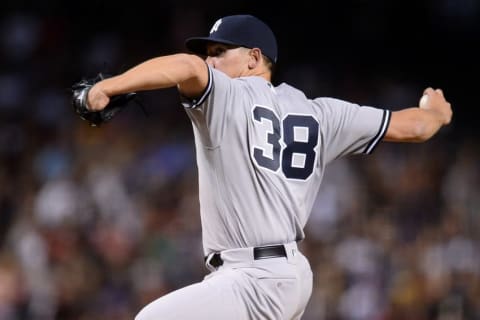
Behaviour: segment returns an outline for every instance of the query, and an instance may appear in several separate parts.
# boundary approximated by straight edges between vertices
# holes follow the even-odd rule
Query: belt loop
[[[284,245],[287,257],[287,260],[292,263],[299,253],[297,244],[294,240],[294,242],[292,242],[285,244]]]
[[[212,272],[216,271],[216,268],[210,264],[210,262],[214,256],[215,252],[211,252],[210,255],[209,253],[205,260],[205,265],[208,270]]]

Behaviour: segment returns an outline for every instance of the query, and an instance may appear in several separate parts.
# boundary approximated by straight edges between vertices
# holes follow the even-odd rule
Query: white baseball
[[[423,95],[420,100],[419,104],[419,108],[420,106],[421,108],[426,106],[428,99],[428,95]]]

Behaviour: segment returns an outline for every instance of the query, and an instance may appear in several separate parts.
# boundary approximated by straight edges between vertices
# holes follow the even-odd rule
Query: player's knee
[[[148,310],[148,305],[146,306],[138,312],[134,319],[135,320],[153,320],[154,318],[154,317],[153,313]]]
[[[173,320],[174,318],[173,312],[168,312],[171,311],[168,307],[164,302],[164,299],[160,298],[148,304],[141,309],[137,314],[133,320],[160,320],[158,319],[167,320]]]

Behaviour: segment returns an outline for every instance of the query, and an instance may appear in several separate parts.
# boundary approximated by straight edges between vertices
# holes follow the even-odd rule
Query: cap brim
[[[207,44],[210,43],[218,43],[232,45],[238,45],[238,44],[231,41],[229,41],[221,39],[216,39],[208,37],[190,37],[192,38],[188,38],[185,42],[185,45],[188,50],[196,54],[203,55],[207,55]]]

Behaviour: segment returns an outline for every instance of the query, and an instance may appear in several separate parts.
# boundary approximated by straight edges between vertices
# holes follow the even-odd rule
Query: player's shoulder
[[[304,92],[299,89],[292,86],[284,82],[275,87],[275,90],[278,94],[289,97],[304,100],[309,100],[306,96]]]
[[[312,100],[313,102],[314,103],[321,106],[333,106],[333,107],[337,106],[341,106],[347,104],[352,104],[348,102],[347,101],[336,98],[330,97],[318,97]]]
[[[303,113],[314,114],[318,112],[312,103],[312,100],[306,96],[306,94],[301,90],[289,84],[285,83],[282,83],[275,87],[276,95],[280,104],[289,112],[297,113],[298,112]]]
[[[268,81],[261,77],[256,76],[234,77],[235,78],[230,77],[222,71],[210,67],[211,72],[214,84],[219,82],[224,83],[228,83],[232,87],[245,88],[252,87],[257,88],[266,87]]]

